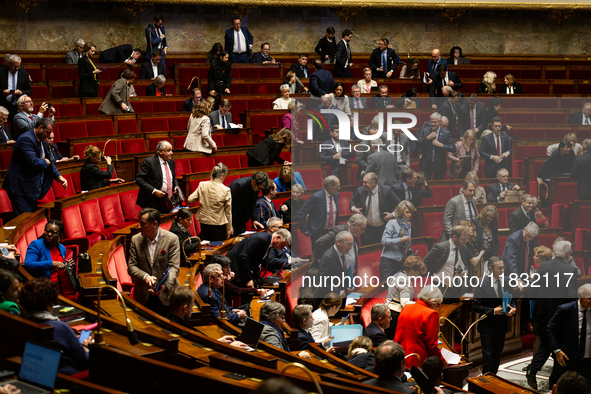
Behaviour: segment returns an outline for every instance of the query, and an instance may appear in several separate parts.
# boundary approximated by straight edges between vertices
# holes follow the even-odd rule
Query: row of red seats
[[[281,69],[276,65],[272,65],[268,66],[264,65],[254,65],[250,67],[236,67],[232,68],[232,79],[275,79],[282,78]],[[177,69],[177,74],[175,77],[183,84],[189,84],[193,77],[197,76],[202,82],[206,82],[208,77],[209,67],[207,66],[203,67],[179,66]]]

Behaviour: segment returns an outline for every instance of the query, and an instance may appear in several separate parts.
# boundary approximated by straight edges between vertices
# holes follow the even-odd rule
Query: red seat
[[[105,225],[111,227],[115,227],[121,229],[137,222],[135,221],[126,220],[124,216],[119,196],[119,194],[113,194],[111,195],[107,195],[98,199],[99,201],[100,209],[103,221]]]
[[[86,122],[86,125],[88,136],[98,136],[115,135],[114,131],[113,122],[110,120],[98,120],[94,121],[90,121]]]
[[[315,169],[304,169],[298,170],[296,167],[295,170],[299,172],[302,178],[307,189],[320,189],[324,187],[323,181],[322,170],[321,168]]]
[[[152,113],[156,112],[154,111],[153,102],[151,101],[136,101],[138,102],[133,102],[131,103],[133,108],[135,112],[141,114]]]
[[[299,277],[287,284],[286,289],[286,299],[287,305],[286,322],[292,327],[294,326],[293,321],[292,314],[293,310],[298,304],[298,297],[300,289],[302,285],[303,278],[305,274],[305,271]],[[198,276],[201,277],[201,275]]]
[[[365,327],[371,323],[371,310],[373,306],[377,304],[381,304],[385,303],[387,294],[387,290],[385,290],[377,295],[377,296],[367,300],[364,304],[361,309],[361,314],[360,318],[361,324]]]
[[[63,117],[67,116],[69,117],[72,116],[82,116],[82,108],[80,104],[78,103],[67,103],[65,104],[61,104],[59,105],[60,115],[58,115]],[[33,96],[36,97],[38,96]]]
[[[123,140],[119,140],[117,141],[120,147],[121,154],[136,153],[142,153],[146,152],[145,139],[125,139]]]
[[[191,163],[191,172],[195,173],[198,172],[210,172],[216,164],[216,162],[213,157],[197,157],[190,159]],[[221,161],[225,163],[226,165],[225,161]]]
[[[298,229],[295,235],[292,243],[293,249],[294,254],[301,257],[310,256],[312,255],[312,251],[311,242],[310,238],[303,235],[299,229]]]
[[[121,119],[117,121],[118,133],[119,134],[129,134],[138,133],[138,129],[137,120],[135,119]]]
[[[166,118],[141,118],[141,124],[142,132],[149,132],[168,131],[168,122]]]
[[[128,273],[128,268],[125,256],[125,252],[123,247],[121,244],[113,253],[109,259],[108,264],[108,268],[109,272],[112,277],[117,279],[117,286],[118,290],[123,291],[130,291],[134,285],[132,279]]]
[[[125,219],[129,221],[137,221],[139,216],[141,209],[136,203],[139,188],[134,190],[127,191],[119,194],[122,209]]]
[[[446,205],[448,201],[452,198],[452,193],[451,186],[432,186],[431,189],[433,193],[433,197],[429,198],[425,198],[421,204],[423,206],[431,206]]]
[[[438,239],[441,235],[444,229],[443,220],[443,212],[436,212],[434,213],[425,213],[423,216],[423,236],[427,236],[434,237]]]
[[[55,196],[51,187],[49,190],[43,198],[38,200],[38,204],[44,204],[46,203],[55,201]]]
[[[98,234],[104,239],[109,240],[113,239],[113,232],[117,231],[118,227],[107,226],[106,228],[100,213],[101,212],[98,199],[95,199],[83,202],[79,204],[80,211],[84,224],[87,233]]]
[[[224,141],[224,135],[222,134],[213,134],[211,136],[216,145],[220,147],[225,146]]]
[[[248,145],[248,135],[246,134],[226,134],[224,135],[223,136],[223,146],[231,146]]]
[[[0,168],[6,170],[9,168],[13,151],[11,150],[3,150],[5,151],[0,151]]]
[[[67,181],[67,187],[65,190],[60,183],[55,180],[53,182],[52,188],[56,199],[60,199],[76,195],[72,179],[71,174],[66,174],[62,175]]]
[[[174,136],[173,139],[173,145],[174,149],[182,149],[184,148],[184,144],[186,139],[186,135],[183,135],[179,136]]]
[[[382,251],[380,247],[380,249],[374,252],[367,254],[363,254],[358,256],[358,265],[357,276],[361,278],[367,278],[368,283],[362,283],[361,287],[369,286],[371,282],[369,282],[372,277],[380,278],[379,266],[380,268],[380,259]],[[354,285],[358,285],[360,283],[354,283]]]
[[[169,130],[172,131],[182,131],[187,129],[189,117],[188,116],[184,116],[182,117],[176,117],[168,118]]]
[[[509,228],[508,222],[508,218],[509,214],[507,211],[507,209],[502,209],[498,210],[499,215],[498,228],[500,229],[504,229]]]
[[[170,142],[170,138],[168,137],[160,137],[156,138],[148,138],[148,151],[151,152],[155,152],[158,144],[159,142],[164,140],[165,141]],[[173,149],[177,149],[179,148],[175,148]]]
[[[5,190],[4,189],[0,189],[0,216],[2,217],[2,221],[5,222],[9,220],[13,217],[14,217],[12,206],[9,198]]]
[[[88,248],[101,239],[101,235],[95,234],[87,235],[86,231],[80,210],[79,205],[75,205],[63,209],[62,213],[62,217],[65,228],[65,235],[64,239],[69,243],[73,243],[78,245],[81,253],[86,252]]]
[[[227,155],[223,156],[215,156],[215,163],[214,165],[220,162],[223,162],[228,168],[229,169],[237,169],[241,168],[240,160],[239,155]],[[211,169],[210,167],[209,172]]]
[[[161,112],[176,112],[176,107],[175,102],[171,101],[154,101],[153,104],[154,112],[158,113]]]
[[[63,141],[69,138],[76,138],[87,137],[88,135],[86,122],[79,121],[81,122],[71,122],[59,123],[60,127],[60,136]]]

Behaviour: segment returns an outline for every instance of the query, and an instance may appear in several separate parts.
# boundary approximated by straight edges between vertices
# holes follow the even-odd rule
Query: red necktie
[[[359,98],[356,99],[357,103],[357,109],[361,108],[360,107],[360,102]]]
[[[169,198],[172,198],[173,193],[172,192],[172,182],[170,169],[167,162],[165,162],[165,170],[166,174],[167,188],[166,192]]]
[[[328,225],[328,229],[331,229],[334,225],[334,217],[333,202],[333,198],[332,194],[329,198],[329,206],[330,204],[329,212]]]
[[[501,157],[501,148],[500,135],[498,135],[496,136],[497,140],[497,156]]]
[[[34,119],[32,115],[29,115],[30,120],[33,121],[34,121]]]

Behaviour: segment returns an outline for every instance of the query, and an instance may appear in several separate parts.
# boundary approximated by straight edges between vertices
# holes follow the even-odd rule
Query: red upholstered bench
[[[146,152],[146,143],[145,139],[126,139],[122,140],[118,140],[117,143],[119,150],[120,154],[137,153],[142,153]]]
[[[117,279],[117,287],[119,291],[130,291],[134,285],[132,279],[127,271],[128,267],[123,246],[118,246],[109,259],[108,263],[108,267],[109,273],[113,278]]]
[[[105,226],[121,229],[137,222],[137,220],[126,220],[119,194],[113,194],[98,198],[102,219]]]
[[[427,236],[434,237],[438,239],[441,235],[444,229],[443,220],[443,212],[435,212],[433,213],[425,213],[423,216],[423,236]]]
[[[107,240],[113,239],[113,233],[119,229],[118,227],[106,226],[100,213],[101,212],[98,199],[95,199],[86,201],[79,204],[78,203],[86,232],[92,234],[96,234],[100,235],[102,239]]]
[[[137,221],[139,213],[142,209],[136,203],[139,188],[121,193],[119,195],[121,206],[125,220],[132,221]]]
[[[292,231],[292,236],[294,239],[292,243],[293,249],[294,254],[301,257],[312,256],[312,249],[311,242],[310,238],[303,235],[299,229],[298,229],[294,235]]]
[[[207,172],[211,171],[216,164],[214,157],[197,157],[190,159],[191,165],[191,172],[195,173],[198,172]],[[220,160],[225,164],[227,164],[225,160]]]
[[[451,186],[432,186],[431,189],[433,193],[433,197],[423,199],[422,206],[427,206],[446,205],[448,201],[452,198],[452,193]]]
[[[371,310],[373,306],[377,304],[381,304],[385,303],[387,294],[387,289],[374,297],[366,301],[364,305],[362,306],[360,320],[362,325],[365,327],[371,323]]]
[[[67,187],[65,190],[60,183],[55,180],[53,182],[52,188],[56,199],[60,199],[73,196],[77,193],[74,188],[74,183],[73,183],[71,174],[64,174],[63,176],[67,181]]]
[[[358,265],[357,276],[361,278],[365,278],[367,276],[368,283],[362,284],[362,287],[369,285],[369,282],[372,277],[377,277],[379,281],[380,273],[379,269],[380,265],[380,259],[382,251],[381,249],[371,253],[359,255],[358,258]]]
[[[286,321],[292,328],[294,325],[292,315],[294,309],[298,304],[298,298],[301,286],[303,281],[303,277],[307,271],[307,267],[304,273],[300,276],[287,284],[286,289],[286,301],[288,310],[286,312]]]
[[[9,168],[12,156],[12,150],[3,150],[5,151],[0,151],[0,168],[6,170]]]
[[[63,209],[62,215],[65,228],[64,246],[68,241],[68,244],[76,244],[82,253],[87,251],[93,244],[101,240],[101,235],[97,234],[87,234],[79,205],[75,205]]]
[[[296,167],[295,170],[299,172],[302,178],[307,189],[320,189],[324,187],[323,182],[322,169],[318,168],[319,169],[306,169],[298,170]]]

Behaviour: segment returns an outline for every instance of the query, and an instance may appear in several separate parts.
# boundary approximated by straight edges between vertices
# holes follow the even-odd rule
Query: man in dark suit
[[[351,212],[358,214],[362,214],[366,217],[368,222],[365,232],[361,237],[362,245],[376,244],[381,243],[382,236],[387,221],[394,218],[392,213],[401,200],[391,190],[391,188],[385,185],[378,184],[378,176],[372,172],[367,172],[363,178],[363,186],[358,188],[349,203]]]
[[[359,87],[355,84],[351,86],[351,97],[349,97],[350,107],[352,109],[363,109],[368,108],[367,98],[363,97],[361,97],[361,91]]]
[[[524,193],[521,198],[521,206],[512,212],[509,217],[509,235],[525,227],[528,223],[532,222],[536,223],[536,217],[534,209],[534,197],[527,193]]]
[[[233,115],[229,112],[231,108],[231,102],[227,99],[222,99],[219,106],[218,110],[212,111],[209,115],[212,129],[217,129],[222,130],[231,128],[230,124],[233,122]],[[243,125],[238,124],[239,128]]]
[[[330,229],[328,233],[318,239],[315,244],[314,253],[314,257],[319,261],[322,256],[330,247],[334,246],[337,234],[343,231],[347,231],[351,233],[354,239],[357,248],[359,248],[359,237],[363,235],[367,227],[367,218],[360,214],[352,214],[347,223],[335,226]]]
[[[507,317],[515,314],[516,310],[514,300],[507,308],[507,313],[503,312],[502,301],[504,292],[512,290],[509,284],[509,278],[505,276],[501,277],[504,271],[504,262],[496,256],[489,258],[488,265],[489,272],[492,276],[486,275],[481,281],[479,286],[475,288],[474,296],[473,311],[482,315],[487,315],[485,319],[478,323],[478,328],[481,338],[483,357],[483,374],[489,372],[496,374],[499,368],[501,356],[505,340],[505,334],[507,330]]]
[[[330,139],[323,142],[320,146],[320,150],[318,160],[322,162],[326,162],[332,169],[332,174],[340,178],[340,164],[345,165],[346,160],[355,157],[355,151],[350,146],[348,140],[339,140],[339,124],[332,124],[330,127]]]
[[[462,88],[463,84],[455,72],[447,71],[447,64],[439,64],[436,68],[437,73],[432,79],[433,81],[430,87],[430,94],[432,106],[435,110],[437,108],[432,105],[436,105],[436,101],[433,97],[444,97],[442,90],[443,86],[448,86],[455,90]]]
[[[84,46],[85,43],[83,39],[80,38],[75,41],[75,47],[70,51],[66,53],[65,59],[65,63],[72,64],[77,64],[80,59],[82,58],[82,54]]]
[[[254,209],[252,213],[251,222],[255,222],[256,221],[267,228],[267,221],[271,218],[275,217],[281,219],[282,217],[281,210],[276,209],[273,203],[273,199],[275,198],[277,191],[277,187],[275,183],[271,181],[267,183],[267,185],[262,191],[262,196],[257,199]]]
[[[154,208],[165,214],[170,211],[163,200],[165,198],[172,199],[173,194],[178,194],[178,182],[175,176],[175,164],[172,158],[173,152],[172,145],[167,141],[160,141],[157,146],[156,154],[143,160],[136,178],[136,182],[139,188],[136,204],[143,208]]]
[[[382,140],[378,138],[370,141],[371,144],[370,149],[371,154],[368,157],[367,162],[366,173],[372,172],[376,174],[378,178],[378,183],[388,186],[394,185],[397,181],[395,169],[396,167],[396,161],[394,155],[387,150],[386,146],[384,146]]]
[[[429,356],[422,364],[421,369],[425,374],[429,380],[430,383],[435,387],[440,387],[443,379],[443,373],[444,369],[443,362],[440,357],[434,356]],[[445,388],[441,388],[444,394],[454,394],[454,392]]]
[[[511,141],[507,133],[502,131],[502,117],[496,117],[492,119],[492,132],[481,139],[480,155],[485,158],[485,165],[484,169],[486,178],[493,178],[499,169],[504,168],[509,169],[508,158],[511,153]]]
[[[412,394],[417,392],[405,385],[402,380],[405,369],[405,351],[401,345],[391,340],[385,340],[376,350],[376,356],[375,369],[380,377],[370,379],[364,382],[366,384],[387,389],[406,394]]]
[[[184,101],[182,111],[187,111],[191,112],[195,110],[202,100],[202,96],[201,91],[199,88],[194,88],[192,91],[192,97]]]
[[[389,48],[389,40],[384,37],[379,39],[379,48],[374,49],[370,57],[369,65],[373,72],[373,76],[376,78],[391,78],[399,65],[398,64],[403,62],[396,53],[394,49]]]
[[[210,315],[216,318],[221,317],[221,311],[224,311],[229,323],[236,325],[240,324],[242,320],[247,318],[247,312],[240,309],[233,309],[225,302],[224,302],[222,293],[219,289],[223,286],[224,280],[222,268],[219,264],[215,263],[216,264],[208,264],[203,270],[202,274],[203,282],[197,290],[197,292],[202,301],[210,305]],[[211,288],[211,297],[209,294],[209,288]]]
[[[581,200],[591,200],[591,171],[588,170],[591,168],[591,139],[585,139],[583,142],[584,153],[576,158],[575,159],[571,173],[571,179],[577,181],[577,194]]]
[[[299,212],[299,220],[300,230],[303,235],[311,238],[313,252],[317,240],[328,232],[333,226],[338,225],[339,207],[338,201],[340,186],[340,180],[335,176],[331,175],[324,179],[324,188],[310,196],[306,203],[302,207]]]
[[[227,257],[231,258],[231,268],[235,275],[235,281],[237,286],[242,287],[256,287],[255,282],[260,279],[260,267],[265,267],[268,257],[271,248],[277,249],[281,249],[291,244],[291,235],[287,229],[281,229],[274,233],[260,232],[246,237],[227,253]]]
[[[480,136],[478,126],[482,123],[486,108],[484,103],[478,101],[476,93],[471,93],[468,98],[466,104],[460,104],[458,116],[459,121],[458,124],[458,131],[461,138],[466,130],[471,129],[475,131],[477,138]]]
[[[505,264],[506,276],[513,274],[520,275],[524,273],[529,273],[533,263],[534,249],[537,245],[537,238],[539,231],[537,224],[533,222],[531,222],[522,229],[509,235],[507,239],[502,257],[502,259]]]
[[[385,85],[380,85],[379,88],[379,94],[373,97],[372,98],[372,108],[387,108],[389,109],[394,108],[394,103],[393,98],[388,96],[388,87]]]
[[[388,142],[394,145],[391,152],[394,156],[396,164],[396,178],[400,179],[402,172],[410,167],[410,161],[411,143],[415,143],[400,129],[397,128],[393,130],[392,140]],[[381,135],[384,136],[385,132]]]
[[[133,66],[141,55],[141,50],[138,48],[132,50],[132,45],[128,44],[125,44],[118,46],[104,50],[99,57],[99,63],[125,63],[130,66]]]
[[[590,325],[591,319],[591,284],[587,283],[578,288],[578,300],[567,303],[559,306],[556,312],[548,324],[547,331],[550,347],[554,351],[556,372],[552,373],[549,382],[551,386],[561,374],[567,371],[576,371],[587,379],[587,393],[591,393],[591,329]]]
[[[336,55],[336,60],[334,70],[335,76],[342,78],[351,78],[351,72],[350,67],[353,65],[352,60],[352,51],[350,47],[350,42],[352,38],[353,34],[351,30],[345,29],[342,33],[342,40],[337,44]]]
[[[37,200],[43,198],[52,186],[53,179],[57,181],[65,188],[67,188],[67,182],[47,156],[48,149],[44,139],[53,131],[54,125],[49,118],[42,118],[37,121],[35,128],[22,134],[17,140],[14,146],[10,164],[4,178],[2,188],[6,190],[16,216],[26,212],[34,212],[37,207]]]
[[[303,79],[310,78],[310,71],[308,66],[307,65],[308,59],[308,55],[304,53],[301,53],[298,58],[298,62],[291,65],[290,67],[290,71],[293,71],[300,80]]]
[[[503,202],[505,198],[508,191],[519,190],[520,188],[519,186],[509,182],[509,174],[508,170],[503,168],[497,171],[497,178],[498,182],[490,184],[487,189],[487,202]],[[518,226],[517,229],[525,227],[524,226]]]
[[[314,123],[313,130],[313,140],[319,142],[325,141],[330,138],[330,131],[333,126],[338,126],[339,122],[336,115],[327,113],[325,114],[321,112],[323,109],[338,110],[338,107],[332,104],[332,99],[330,95],[325,95],[321,97],[321,103],[318,107],[319,112],[323,117],[325,121],[320,124]],[[324,124],[324,123],[326,123],[326,129]]]
[[[447,168],[447,160],[446,158],[447,152],[455,152],[456,148],[451,135],[449,131],[440,127],[441,117],[440,113],[433,113],[430,118],[430,129],[422,127],[417,134],[417,151],[422,155],[419,166],[424,175],[426,180],[430,179],[433,174],[435,180],[442,180]]]
[[[391,187],[392,193],[398,198],[399,202],[403,200],[412,201],[412,187],[416,182],[417,178],[416,173],[413,169],[407,168],[401,172],[400,181]],[[395,208],[399,204],[396,204]]]
[[[152,53],[156,50],[160,50],[162,57],[161,63],[163,68],[165,68],[165,58],[167,54],[167,42],[165,32],[163,25],[163,20],[162,16],[158,15],[154,15],[153,19],[153,23],[148,25],[145,30],[146,42],[147,42],[146,55],[146,59],[150,60]]]
[[[269,181],[268,175],[263,172],[256,172],[250,177],[240,178],[233,181],[229,185],[232,197],[232,225],[235,235],[243,234],[246,230],[246,224],[251,218],[251,214],[255,206],[259,192],[266,187]],[[264,229],[263,225],[256,221],[252,223],[253,228],[257,228]]]
[[[455,91],[450,91],[448,98],[439,99],[436,101],[440,104],[438,112],[444,117],[448,119],[448,124],[445,128],[452,134],[452,137],[458,137],[457,127],[458,123],[459,105],[458,105],[460,98],[459,93]]]
[[[292,314],[292,317],[294,324],[298,331],[298,350],[302,351],[311,349],[309,343],[316,343],[312,335],[309,331],[313,327],[314,319],[312,313],[313,305],[301,304],[295,307]]]
[[[15,141],[12,136],[7,126],[8,125],[9,111],[4,107],[0,106],[0,144],[9,143],[14,143]]]
[[[319,265],[318,277],[320,282],[315,293],[315,298],[322,299],[330,292],[335,292],[343,297],[355,289],[353,278],[357,275],[358,261],[357,259],[358,253],[352,234],[347,231],[342,231],[336,235],[334,246],[330,248],[325,252],[320,260]]]
[[[233,27],[225,31],[225,44],[224,46],[226,53],[230,54],[230,59],[232,63],[249,63],[249,60],[252,55],[253,37],[248,28],[246,27],[242,27],[240,18],[234,17],[231,22]]]
[[[5,99],[3,104],[9,111],[9,119],[11,119],[17,111],[16,103],[18,98],[23,95],[31,96],[31,88],[29,74],[21,66],[21,60],[20,56],[14,54],[9,57],[8,64],[0,69],[0,89],[3,93]]]
[[[384,304],[375,304],[371,310],[371,321],[364,330],[363,335],[371,339],[374,347],[376,347],[388,339],[384,331],[389,328],[392,318],[390,308]]]
[[[251,59],[251,63],[268,64],[274,64],[276,63],[275,59],[270,56],[270,44],[268,43],[264,43],[262,44],[261,45],[261,51],[262,52],[253,54]]]
[[[328,71],[323,69],[323,62],[319,59],[315,59],[313,63],[314,67],[316,70],[310,77],[309,85],[311,94],[316,97],[321,97],[325,95],[330,94],[334,89],[336,84],[331,73]]]
[[[439,49],[434,49],[432,52],[432,59],[428,61],[426,72],[426,79],[427,84],[432,84],[434,78],[437,73],[437,67],[441,64],[445,64],[447,70],[448,65],[447,60],[442,58]]]
[[[156,76],[161,75],[166,76],[166,72],[164,64],[161,60],[163,58],[161,50],[155,50],[152,54],[151,59],[143,63],[140,70],[140,79],[147,79],[154,80]]]
[[[570,124],[579,125],[591,125],[591,102],[586,102],[583,107],[582,110],[573,114],[570,119]]]

